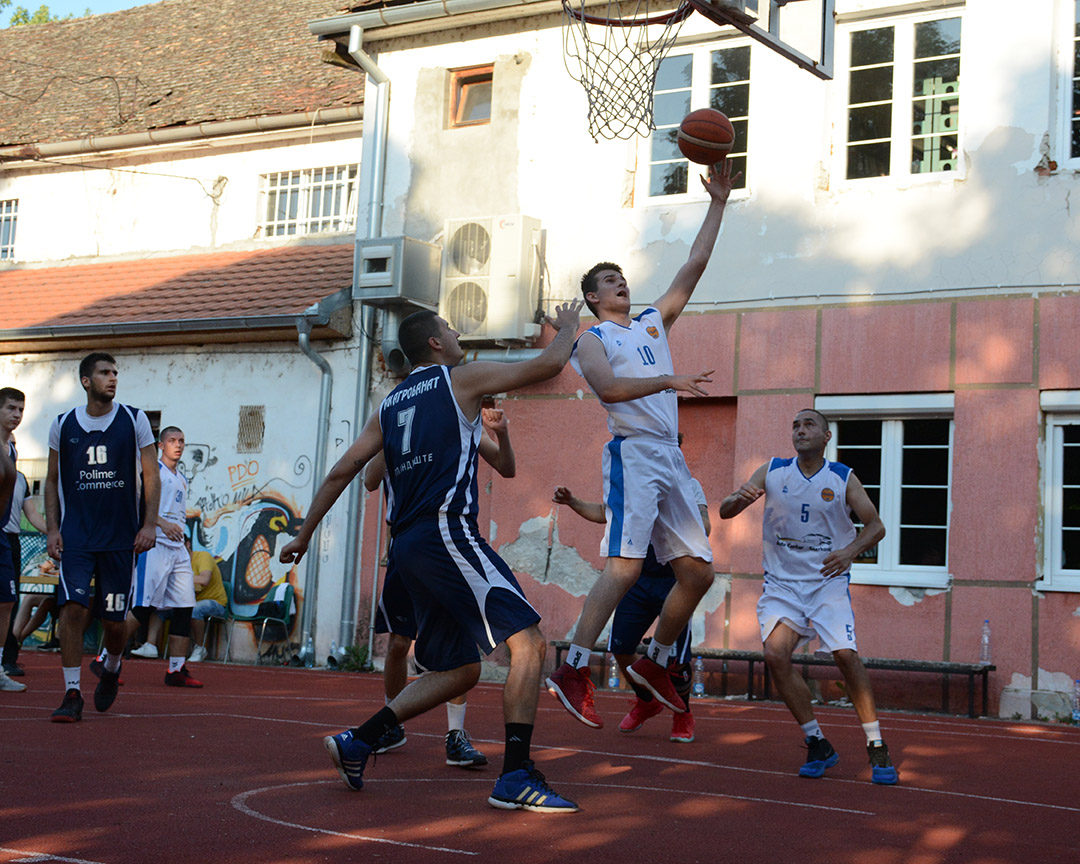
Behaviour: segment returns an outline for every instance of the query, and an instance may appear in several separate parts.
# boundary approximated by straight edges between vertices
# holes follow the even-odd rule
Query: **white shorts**
[[[712,562],[712,553],[692,487],[691,476],[677,442],[648,436],[635,436],[624,438],[616,437],[603,448],[604,499],[607,521],[600,554],[605,557],[645,558],[651,542],[659,562],[663,564],[680,557],[689,556]]]
[[[763,643],[779,623],[784,623],[802,637],[797,643],[796,651],[815,638],[820,639],[821,644],[815,653],[829,653],[844,649],[857,650],[853,614],[849,589],[849,577],[843,576],[811,581],[782,580],[766,575],[762,595],[757,605],[757,612]]]
[[[159,544],[139,556],[135,575],[132,605],[171,609],[194,607],[195,601],[194,578],[189,554],[184,546],[176,547]]]

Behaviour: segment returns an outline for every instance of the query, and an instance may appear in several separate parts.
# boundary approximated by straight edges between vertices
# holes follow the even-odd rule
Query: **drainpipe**
[[[307,314],[296,319],[299,347],[303,354],[321,370],[321,379],[315,451],[312,470],[313,476],[312,497],[326,472],[325,464],[329,435],[329,425],[333,377],[331,368],[326,359],[312,348],[310,338],[312,327],[312,318]],[[310,545],[311,551],[307,558],[301,633],[301,647],[306,647],[309,638],[315,632],[317,618],[316,611],[321,551],[321,526],[317,526]],[[317,305],[308,310],[308,314],[320,311]]]
[[[365,104],[373,102],[372,110],[364,109],[364,165],[369,167],[367,238],[380,237],[382,232],[389,112],[390,80],[369,55],[362,50],[362,29],[358,26],[351,26],[348,53],[367,74]],[[339,636],[339,643],[343,647],[354,643],[357,626],[356,616],[359,596],[365,497],[359,480],[349,485],[347,504],[346,550]],[[360,355],[356,381],[354,427],[357,437],[368,419],[376,316],[376,307],[365,306],[363,310],[361,335],[364,342]],[[373,601],[377,588],[377,563],[372,589]],[[371,657],[371,637],[369,633],[368,657]],[[357,240],[362,240],[358,223]],[[354,265],[354,280],[358,269]]]

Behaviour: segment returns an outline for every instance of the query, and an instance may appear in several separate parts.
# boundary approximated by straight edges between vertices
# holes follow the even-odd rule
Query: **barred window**
[[[266,237],[347,231],[354,229],[356,224],[358,164],[264,174],[260,178],[260,231]]]

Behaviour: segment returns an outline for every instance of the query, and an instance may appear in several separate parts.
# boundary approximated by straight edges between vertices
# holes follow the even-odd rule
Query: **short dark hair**
[[[0,408],[4,407],[9,401],[25,402],[25,394],[21,391],[13,387],[4,387],[0,389]]]
[[[820,411],[814,408],[805,408],[799,410],[796,414],[803,413],[807,413],[807,412],[816,414],[820,419],[824,429],[828,430],[829,424],[828,418]]]
[[[116,365],[116,360],[110,353],[99,351],[86,355],[80,363],[79,370],[79,376],[80,380],[85,377],[91,377],[96,367],[99,362],[107,362]]]
[[[175,432],[183,435],[183,430],[176,426],[170,425],[161,429],[158,436],[158,441],[164,441],[166,434]]]
[[[596,307],[586,298],[588,293],[596,291],[597,287],[597,275],[604,270],[613,270],[623,276],[623,271],[619,265],[611,262],[601,262],[596,264],[582,276],[581,283],[581,288],[584,301],[595,317],[597,313]]]
[[[438,315],[434,312],[429,310],[421,310],[406,317],[399,325],[398,338],[400,346],[410,363],[414,366],[429,359],[431,352],[430,346],[428,342],[429,338],[438,336],[440,332]]]

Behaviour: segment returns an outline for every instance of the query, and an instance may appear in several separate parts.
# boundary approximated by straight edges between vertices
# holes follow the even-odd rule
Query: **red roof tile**
[[[5,309],[0,333],[28,328],[149,323],[180,320],[193,322],[215,318],[251,318],[300,314],[312,304],[352,284],[353,244],[279,247],[260,251],[227,252],[40,268],[16,268],[0,270],[0,308]]]

